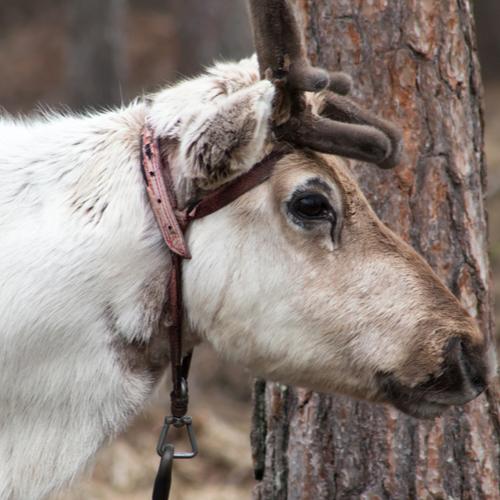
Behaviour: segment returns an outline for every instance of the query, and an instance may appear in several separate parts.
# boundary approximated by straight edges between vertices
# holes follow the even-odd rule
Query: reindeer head
[[[448,405],[463,404],[483,391],[495,368],[492,353],[477,326],[422,258],[377,219],[339,155],[370,161],[384,168],[396,165],[402,148],[398,129],[338,94],[349,91],[350,78],[310,67],[303,52],[298,29],[287,0],[253,0],[251,6],[258,59],[247,59],[238,64],[221,64],[210,70],[207,75],[154,95],[148,120],[163,141],[163,154],[169,158],[181,206],[187,204],[250,169],[278,143],[287,142],[289,150],[274,167],[270,179],[221,210],[192,224],[187,237],[192,257],[184,266],[184,299],[190,328],[225,355],[248,367],[254,374],[282,382],[305,386],[320,391],[339,392],[374,401],[388,401],[409,414],[426,418],[440,414]]]

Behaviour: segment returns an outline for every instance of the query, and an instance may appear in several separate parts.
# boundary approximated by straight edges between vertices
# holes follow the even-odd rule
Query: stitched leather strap
[[[183,369],[183,365],[189,367],[189,363],[183,363],[182,352],[182,321],[183,315],[182,292],[182,258],[191,258],[184,236],[190,221],[204,217],[228,205],[245,193],[264,182],[270,177],[273,167],[291,148],[283,145],[277,148],[245,173],[210,193],[192,207],[182,212],[178,211],[174,185],[168,162],[163,162],[160,152],[159,141],[150,127],[145,126],[141,138],[141,164],[150,204],[166,244],[172,252],[172,270],[169,281],[167,311],[170,323],[168,330],[170,346],[170,354],[173,390],[171,394],[172,415],[179,418],[186,414],[188,401],[186,380],[188,371]]]
[[[141,144],[141,163],[143,175],[146,183],[146,188],[151,206],[165,242],[170,250],[176,254],[184,258],[190,258],[189,251],[186,244],[183,233],[176,216],[177,202],[170,170],[166,166],[162,164],[158,138],[155,137],[151,128],[145,127],[143,130]]]
[[[284,145],[275,149],[261,161],[253,166],[250,170],[233,180],[222,186],[205,197],[190,210],[188,214],[188,221],[202,218],[215,212],[236,200],[239,197],[267,180],[271,176],[273,167],[281,158],[291,150]]]
[[[172,270],[168,285],[167,296],[168,300],[166,311],[170,324],[168,330],[172,376],[171,409],[174,426],[182,426],[187,425],[193,452],[186,456],[176,455],[173,445],[162,443],[168,437],[162,433],[160,437],[162,444],[160,452],[161,460],[154,487],[153,500],[168,499],[170,488],[172,462],[174,458],[192,458],[197,452],[190,416],[186,417],[188,406],[188,391],[187,380],[192,352],[183,357],[182,350],[183,307],[182,300],[182,258],[192,258],[183,235],[190,221],[204,217],[228,205],[245,193],[264,182],[271,176],[274,165],[291,150],[285,146],[277,148],[247,172],[209,194],[193,206],[181,212],[178,208],[173,181],[168,163],[163,163],[160,153],[159,141],[150,127],[146,126],[141,135],[141,164],[150,203],[165,243],[172,253]]]

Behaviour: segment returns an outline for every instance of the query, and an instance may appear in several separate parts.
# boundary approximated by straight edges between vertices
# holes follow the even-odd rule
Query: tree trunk
[[[500,18],[500,2],[497,0],[482,0],[474,2],[474,10],[476,14],[478,33],[478,41],[484,77],[491,80],[500,78],[500,31],[498,28],[498,21]]]
[[[482,92],[471,7],[467,0],[369,0],[296,0],[312,63],[334,70],[342,69],[354,76],[356,97],[370,108],[399,123],[404,131],[406,157],[398,168],[388,172],[360,164],[353,165],[353,170],[372,205],[384,222],[408,241],[423,255],[471,314],[476,317],[486,335],[493,335],[485,205],[486,169],[483,151],[482,111]],[[258,500],[280,499],[500,499],[500,411],[498,385],[465,407],[453,408],[436,421],[418,421],[384,405],[375,405],[343,397],[317,394],[276,384],[257,382],[255,388],[255,410],[252,437],[256,475],[263,478],[254,491]]]
[[[67,53],[68,81],[68,100],[72,107],[79,108],[90,106],[97,107],[120,104],[122,97],[121,87],[125,72],[125,54],[123,37],[124,29],[125,0],[69,0],[68,5],[69,12],[68,21],[68,49]]]
[[[184,76],[191,76],[200,72],[202,67],[213,64],[214,60],[238,59],[247,56],[251,53],[252,42],[246,10],[246,0],[168,0],[171,11],[176,22],[179,50],[177,65],[177,71]]]

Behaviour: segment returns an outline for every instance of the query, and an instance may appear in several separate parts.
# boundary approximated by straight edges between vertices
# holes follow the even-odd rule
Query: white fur
[[[166,271],[167,259],[143,194],[142,178],[138,166],[137,138],[144,119],[144,106],[136,105],[129,109],[86,118],[52,117],[29,123],[3,121],[0,125],[0,194],[2,239],[0,265],[0,499],[35,499],[44,496],[76,473],[107,437],[123,427],[128,418],[141,408],[151,388],[147,377],[128,374],[122,370],[110,345],[112,338],[104,314],[107,309],[113,308],[121,334],[130,339],[148,335],[152,325],[144,322],[149,305],[141,302],[142,287],[153,282],[159,269]],[[98,214],[105,204],[106,208],[98,222],[89,222],[91,212]]]
[[[233,172],[248,168],[262,155],[273,93],[271,84],[259,82],[228,100],[214,94],[220,90],[219,81],[230,81],[221,72],[245,75],[241,88],[254,79],[238,65],[224,65],[207,75],[154,95],[150,104],[137,102],[124,109],[83,116],[48,115],[24,120],[5,117],[0,120],[0,451],[0,500],[37,500],[72,479],[105,440],[122,428],[143,406],[153,387],[149,375],[126,371],[112,345],[114,341],[148,340],[157,321],[160,304],[145,300],[153,294],[162,302],[170,260],[146,198],[139,157],[139,140],[142,127],[149,120],[161,135],[184,140],[192,139],[201,121],[242,100],[249,100],[246,112],[256,114],[256,134],[231,166]],[[181,174],[191,178],[195,165]],[[180,164],[188,165],[181,146]],[[243,67],[253,64],[244,60]]]
[[[142,127],[149,122],[160,136],[173,141],[168,153],[181,203],[249,169],[267,153],[274,88],[269,82],[259,82],[255,58],[236,64],[220,64],[203,76],[166,90],[126,108],[87,116],[50,115],[26,121],[0,118],[0,500],[38,500],[73,479],[105,440],[124,427],[144,405],[155,384],[147,369],[131,371],[121,346],[134,342],[149,343],[157,326],[171,261],[148,203],[140,167],[139,139]],[[376,373],[392,373],[409,386],[442,369],[442,350],[448,338],[460,332],[479,344],[480,335],[451,295],[412,250],[382,226],[343,166],[337,160],[295,153],[278,164],[270,180],[209,217],[192,223],[187,240],[194,259],[184,264],[184,297],[190,330],[209,340],[219,352],[249,366],[256,373],[284,382],[377,399]],[[318,180],[338,215],[334,237],[329,222],[320,223],[309,231],[292,221],[286,207],[294,191]],[[434,310],[435,293],[449,313]],[[433,281],[432,293],[421,284]]]

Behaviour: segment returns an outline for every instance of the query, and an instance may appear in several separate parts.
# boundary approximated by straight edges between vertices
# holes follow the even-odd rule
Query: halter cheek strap
[[[187,416],[188,402],[188,386],[187,381],[192,351],[183,357],[182,350],[183,305],[182,300],[182,259],[190,259],[191,257],[185,238],[185,232],[191,221],[207,216],[230,204],[245,193],[266,181],[271,176],[274,165],[289,152],[290,148],[285,146],[274,149],[271,153],[245,173],[212,192],[195,204],[182,211],[179,211],[169,164],[163,162],[160,152],[159,141],[150,127],[145,125],[141,137],[141,166],[151,207],[165,242],[171,252],[172,268],[168,285],[166,311],[169,321],[168,333],[170,348],[170,358],[172,374],[171,415],[166,417],[156,450],[161,458],[160,464],[153,490],[153,500],[163,500],[168,499],[171,481],[172,459],[192,458],[198,453],[197,444],[193,430],[191,417]],[[186,427],[191,449],[189,452],[176,452],[173,445],[167,441],[169,430],[172,426],[178,428]]]

